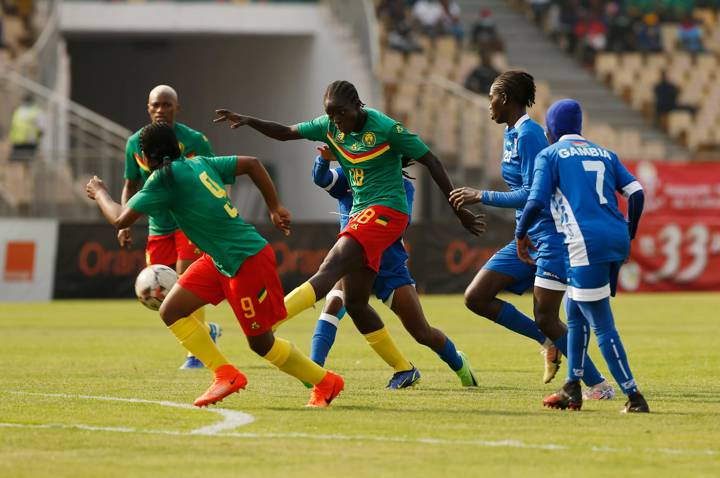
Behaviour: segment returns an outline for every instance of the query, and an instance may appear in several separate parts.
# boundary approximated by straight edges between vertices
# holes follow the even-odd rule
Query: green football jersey
[[[212,157],[214,154],[207,138],[201,133],[192,129],[185,125],[176,122],[173,127],[178,140],[181,153],[188,158],[199,156]],[[141,130],[137,130],[127,141],[125,157],[125,179],[146,181],[151,172],[143,157],[139,143]],[[164,235],[173,233],[178,227],[175,221],[168,212],[163,211],[149,217],[149,235]]]
[[[401,156],[405,156],[414,159],[424,156],[429,149],[418,136],[410,132],[400,123],[380,112],[370,108],[364,108],[368,115],[362,131],[345,134],[341,133],[327,115],[296,125],[300,134],[306,139],[325,142],[332,149],[350,183],[353,195],[352,215],[372,205],[383,205],[408,214],[406,191],[403,182]]]
[[[153,217],[160,213],[167,212],[192,242],[212,258],[217,269],[226,276],[233,277],[246,258],[255,255],[266,246],[267,242],[254,228],[239,217],[238,212],[229,201],[223,185],[234,183],[237,156],[213,157],[196,156],[192,158],[181,158],[171,163],[169,171],[162,169],[152,173],[141,190],[129,200],[127,207]]]

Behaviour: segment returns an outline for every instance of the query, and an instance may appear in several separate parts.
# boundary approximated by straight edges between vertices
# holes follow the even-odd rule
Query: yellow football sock
[[[273,330],[276,330],[279,325],[292,318],[301,312],[313,306],[317,300],[315,291],[309,282],[305,282],[296,288],[287,295],[284,300],[287,316],[273,326]]]
[[[394,341],[385,327],[375,331],[364,335],[368,343],[381,358],[397,372],[413,369],[411,363],[405,358],[397,347]]]
[[[210,327],[205,320],[205,312],[204,307],[201,307],[189,315],[188,317],[197,319],[205,328],[207,331],[209,335],[210,332]],[[192,352],[188,352],[186,356],[193,356]]]
[[[180,319],[168,327],[182,345],[191,353],[204,363],[206,367],[214,371],[221,366],[230,362],[224,357],[210,337],[204,325],[192,316],[184,318]]]
[[[315,385],[321,382],[327,373],[325,369],[316,364],[296,348],[293,344],[286,340],[276,337],[273,346],[264,358],[276,366],[282,371],[304,382]]]

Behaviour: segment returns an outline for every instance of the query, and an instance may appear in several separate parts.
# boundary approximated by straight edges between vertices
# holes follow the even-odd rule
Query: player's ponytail
[[[401,158],[402,168],[402,173],[403,177],[404,177],[411,180],[415,180],[416,178],[409,175],[409,173],[404,169],[414,164],[416,163],[413,159],[406,156],[402,156]]]
[[[181,153],[173,127],[166,123],[159,122],[146,125],[141,131],[140,136],[140,148],[148,159],[148,165],[152,171],[158,170],[164,181],[171,185],[173,181],[171,162],[180,157]]]

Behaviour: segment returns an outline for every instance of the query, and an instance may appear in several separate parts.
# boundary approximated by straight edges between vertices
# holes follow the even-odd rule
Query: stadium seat
[[[597,76],[605,83],[609,83],[613,72],[618,70],[619,66],[619,55],[614,53],[600,53],[596,55],[595,64],[595,71]]]
[[[682,134],[692,128],[692,115],[686,111],[674,111],[668,114],[667,129],[670,136],[677,139],[681,137]]]

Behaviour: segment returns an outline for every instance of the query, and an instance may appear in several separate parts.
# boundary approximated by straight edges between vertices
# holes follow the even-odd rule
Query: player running
[[[181,275],[202,253],[186,236],[168,211],[158,211],[148,217],[149,231],[146,249],[146,261],[148,265],[161,264],[175,269]],[[210,157],[214,156],[209,141],[203,134],[175,121],[180,108],[176,91],[168,85],[158,85],[149,94],[147,109],[151,123],[161,122],[172,125],[179,142],[180,151],[187,157],[199,156]],[[144,159],[140,147],[140,129],[127,140],[125,160],[124,184],[120,203],[125,206],[131,197],[140,189],[151,173],[149,166]],[[205,323],[204,310],[199,309],[194,312],[195,316],[206,328],[215,342],[221,334],[220,324]],[[131,247],[132,241],[129,227],[118,231],[118,240],[121,247]],[[203,368],[203,363],[190,353],[180,368],[185,369]]]
[[[580,410],[583,401],[579,382],[587,371],[586,352],[589,340],[588,325],[595,332],[600,350],[614,378],[628,399],[623,412],[648,413],[649,408],[631,372],[625,350],[614,323],[609,297],[614,296],[620,267],[629,254],[630,242],[637,230],[644,201],[642,187],[613,153],[581,137],[582,113],[579,103],[566,99],[552,105],[546,115],[548,139],[552,144],[537,155],[531,191],[516,230],[518,256],[530,265],[533,261],[528,250],[533,239],[527,235],[537,223],[542,211],[550,209],[558,230],[564,233],[564,251],[568,261],[568,285],[566,307],[568,319],[568,380],[560,390],[544,399],[544,405],[555,408]],[[629,200],[629,222],[618,209],[615,192],[621,192]]]
[[[457,351],[452,341],[440,330],[430,326],[425,316],[407,266],[408,255],[401,237],[387,248],[382,255],[379,270],[373,285],[373,293],[397,315],[406,329],[417,342],[430,348],[458,375],[463,386],[478,386],[478,381],[464,352]],[[321,153],[316,159],[312,174],[314,183],[325,190],[338,201],[341,231],[347,226],[353,201],[351,189],[341,167],[330,169],[330,162],[336,159],[329,147],[325,145],[318,149]],[[335,340],[338,324],[345,314],[342,286],[339,282],[327,296],[325,306],[318,320],[312,340],[310,358],[322,367]],[[414,194],[414,188],[403,169],[404,184],[408,207],[408,215],[411,219]],[[402,161],[403,168],[407,167],[411,162],[403,156]]]
[[[560,353],[567,354],[567,329],[558,315],[566,287],[566,278],[562,244],[563,236],[557,231],[548,210],[543,210],[529,233],[538,252],[532,253],[536,263],[528,266],[517,257],[515,241],[511,242],[495,254],[478,273],[465,292],[466,305],[470,310],[542,345],[545,358],[544,383],[550,383],[560,367]],[[491,119],[499,124],[506,123],[502,164],[502,175],[511,191],[481,191],[467,187],[456,189],[451,194],[452,204],[456,207],[480,202],[489,206],[515,209],[516,221],[520,217],[531,187],[533,169],[536,155],[547,146],[544,129],[527,115],[526,109],[533,105],[535,98],[535,86],[533,77],[524,71],[507,71],[496,78],[489,92]],[[585,392],[588,399],[612,399],[615,389],[602,377],[588,356],[584,381],[590,388]],[[508,290],[520,296],[533,284],[534,321],[510,304],[497,298],[501,291]]]
[[[160,308],[160,316],[182,345],[214,372],[215,378],[209,389],[194,402],[197,407],[212,404],[245,387],[247,378],[222,355],[201,322],[190,314],[207,303],[216,305],[224,299],[228,300],[246,336],[251,349],[286,373],[314,386],[308,406],[325,408],[345,387],[342,378],[312,362],[288,341],[274,336],[272,327],[286,316],[283,300],[283,290],[276,269],[275,254],[265,239],[249,224],[243,221],[228,199],[223,185],[234,183],[235,176],[248,175],[265,199],[273,224],[289,235],[290,214],[279,202],[275,188],[267,172],[256,158],[239,156],[189,158],[182,156],[173,127],[164,123],[152,123],[141,130],[140,142],[144,160],[152,172],[143,188],[124,207],[113,201],[101,180],[96,177],[87,184],[87,195],[96,201],[107,220],[117,228],[127,228],[143,214],[155,215],[159,212],[170,212],[191,240],[207,253],[189,267],[171,290]]]
[[[215,122],[230,121],[232,129],[247,125],[267,136],[281,141],[303,139],[327,143],[338,159],[353,192],[353,205],[350,219],[325,259],[317,273],[287,296],[285,302],[289,318],[314,305],[317,300],[331,291],[336,282],[342,278],[345,294],[345,306],[357,328],[365,337],[369,344],[395,371],[388,388],[402,388],[415,384],[420,377],[419,371],[401,353],[378,315],[368,302],[379,267],[382,254],[388,247],[401,237],[408,223],[408,205],[403,184],[401,157],[406,156],[427,167],[435,181],[447,197],[452,189],[452,184],[442,164],[423,142],[398,122],[376,110],[365,107],[353,85],[346,81],[335,81],[328,86],[324,96],[325,114],[311,121],[289,126],[242,115],[226,110],[217,110]],[[456,214],[468,231],[476,235],[483,231],[484,223],[466,209],[459,209]]]

